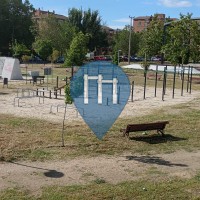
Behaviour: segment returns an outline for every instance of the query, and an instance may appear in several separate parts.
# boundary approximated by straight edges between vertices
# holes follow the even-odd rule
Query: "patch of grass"
[[[146,173],[147,175],[158,176],[158,175],[161,176],[168,175],[166,173],[161,171],[156,168],[158,167],[152,167],[148,169]]]
[[[200,182],[200,173],[199,171],[195,177],[196,180]]]
[[[43,161],[47,159],[51,159],[53,156],[53,152],[49,152],[48,149],[34,149],[36,150],[31,150],[27,151],[27,152],[26,156],[32,161],[39,161],[37,160]]]
[[[143,86],[144,84],[144,71],[142,70],[127,69],[123,69],[123,71],[127,74],[131,84],[133,80],[134,82],[134,84],[138,86]],[[167,76],[166,85],[167,89],[172,89],[173,87],[173,81],[174,77],[173,73],[168,73]],[[175,85],[175,89],[181,89],[182,85],[182,81],[180,77],[180,75],[176,74]],[[146,82],[147,88],[150,87],[154,87],[155,85],[155,78],[151,79],[149,79],[147,78]],[[158,80],[157,82],[157,86],[158,88],[162,88],[163,84],[163,76],[164,78],[163,72],[158,72],[158,74],[162,75],[161,80]],[[185,73],[184,84],[184,92],[186,91],[187,87],[187,76]],[[199,89],[199,85],[194,83],[192,83],[192,90],[197,90]],[[155,71],[148,71],[147,74],[154,74],[155,76]]]
[[[123,152],[128,152],[144,154],[165,153],[170,153],[179,150],[183,150],[192,151],[200,149],[200,144],[199,142],[200,136],[199,132],[200,128],[200,111],[198,106],[200,102],[200,99],[196,99],[195,101],[179,105],[165,107],[159,110],[154,111],[152,114],[139,117],[119,118],[105,136],[102,141],[97,139],[85,123],[77,122],[66,122],[64,135],[65,147],[61,147],[61,135],[62,125],[58,123],[54,123],[37,119],[28,119],[16,117],[9,115],[0,115],[0,161],[25,160],[36,160],[65,159],[70,157],[85,156],[95,156],[104,154],[109,155],[119,154]],[[156,134],[156,131],[148,132],[145,136],[138,132],[134,133],[130,133],[130,141],[123,137],[119,130],[126,127],[127,124],[136,123],[140,123],[156,121],[160,121],[161,120],[169,120],[169,125],[167,125],[165,130],[166,136],[162,137]]]
[[[101,178],[100,178],[96,178],[94,181],[94,183],[99,184],[103,184],[107,182],[103,179]]]
[[[32,195],[29,195],[28,191],[23,191],[17,188],[9,188],[11,189],[7,189],[1,192],[0,195],[0,199],[3,200],[26,200],[28,199],[33,200],[36,198],[32,197],[30,196]]]
[[[119,118],[105,136],[102,141],[97,139],[95,135],[91,131],[86,124],[78,122],[66,122],[65,133],[64,132],[65,147],[61,147],[61,135],[62,125],[57,123],[53,123],[36,119],[29,119],[19,118],[8,115],[1,115],[0,118],[0,145],[0,156],[1,160],[36,160],[65,159],[70,157],[85,156],[95,156],[104,154],[109,155],[119,154],[123,152],[128,152],[144,154],[169,153],[179,150],[193,151],[194,150],[200,149],[200,144],[199,142],[200,136],[199,132],[200,128],[200,110],[188,107],[189,104],[194,105],[191,103],[187,104],[182,104],[182,109],[177,106],[166,107],[155,111],[151,114],[146,116],[125,118]],[[169,125],[167,125],[165,130],[166,136],[164,137],[157,135],[156,131],[148,132],[148,135],[143,135],[139,132],[134,133],[130,133],[130,141],[123,137],[119,130],[126,127],[127,124],[149,122],[169,119]],[[199,100],[194,103],[199,105]],[[174,112],[170,112],[171,109]]]
[[[7,190],[0,194],[0,199],[10,200],[15,199],[20,199],[47,200],[61,200],[65,199],[82,200],[86,200],[91,199],[95,200],[100,199],[118,199],[116,200],[127,199],[155,200],[178,199],[184,200],[193,199],[200,199],[200,182],[194,178],[190,179],[180,179],[176,178],[172,179],[167,178],[164,180],[158,181],[146,180],[132,181],[120,183],[115,185],[107,183],[102,184],[92,183],[88,185],[83,185],[61,186],[52,186],[43,188],[42,194],[38,197],[31,196],[25,192],[21,191],[17,189]]]

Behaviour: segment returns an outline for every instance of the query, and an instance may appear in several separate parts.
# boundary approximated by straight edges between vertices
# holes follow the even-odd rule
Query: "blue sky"
[[[93,10],[98,10],[100,15],[102,19],[102,23],[114,29],[118,28],[122,28],[126,25],[130,24],[129,16],[137,17],[140,16],[148,16],[152,15],[156,13],[162,13],[173,18],[179,18],[180,13],[185,14],[189,13],[193,13],[193,17],[200,17],[200,0],[29,0],[32,5],[37,9],[39,8],[45,10],[53,11],[54,10],[57,14],[61,14],[67,16],[68,14],[68,9],[73,8],[86,10],[90,8]]]

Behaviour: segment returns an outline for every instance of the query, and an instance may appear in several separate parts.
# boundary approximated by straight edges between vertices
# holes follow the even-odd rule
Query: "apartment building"
[[[141,16],[134,18],[133,23],[133,28],[134,32],[140,32],[147,29],[148,25],[149,25],[153,18],[152,14],[151,16]],[[155,14],[154,17],[156,16],[158,20],[165,22],[166,20],[165,14]],[[170,18],[171,21],[178,20],[175,18]],[[169,19],[168,17],[167,19]]]
[[[40,22],[42,19],[51,15],[55,17],[60,22],[67,20],[67,17],[63,15],[57,14],[56,14],[54,10],[53,12],[40,10],[40,8],[38,9],[34,12],[33,19],[34,20],[37,22]]]

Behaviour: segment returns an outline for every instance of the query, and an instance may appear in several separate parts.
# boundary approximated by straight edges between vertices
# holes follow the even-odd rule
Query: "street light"
[[[131,45],[131,40],[132,26],[132,22],[135,17],[133,17],[129,16],[130,20],[130,26],[129,39],[129,44],[128,57],[128,63],[130,66],[130,59]]]
[[[118,65],[119,67],[120,59],[120,54],[121,50],[118,50]]]

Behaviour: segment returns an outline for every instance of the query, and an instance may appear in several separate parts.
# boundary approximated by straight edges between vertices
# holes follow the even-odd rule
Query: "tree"
[[[113,56],[111,57],[113,58],[112,61],[114,64],[118,65],[119,64],[118,61],[119,57],[118,59],[118,51],[115,51]]]
[[[88,11],[82,11],[84,10],[80,9],[73,8],[68,11],[68,20],[72,25],[76,27],[76,31],[79,32],[81,31],[83,34],[87,34],[90,36],[89,39],[88,44],[87,46],[90,51],[94,51],[97,48],[108,46],[107,37],[107,36],[103,30],[102,29],[101,22],[101,18],[98,11],[91,11],[91,9],[86,10]]]
[[[189,43],[190,47],[190,59],[194,62],[198,62],[200,59],[200,33],[199,35],[200,28],[198,23],[193,21],[193,22],[190,27],[190,39]]]
[[[114,52],[118,52],[118,50],[120,50],[124,53],[122,54],[128,55],[129,47],[129,40],[130,30],[129,26],[127,26],[121,31],[117,33],[114,39]],[[139,34],[137,33],[131,32],[131,55],[135,55],[138,51],[139,45]]]
[[[51,56],[51,62],[55,62],[59,57],[60,53],[59,55],[59,51],[54,49]]]
[[[65,61],[65,65],[68,66],[72,66],[76,65],[78,66],[82,65],[85,58],[87,52],[88,36],[89,35],[85,35],[81,32],[79,32],[74,38],[71,43],[69,51],[67,52],[67,56]]]
[[[49,40],[44,40],[38,39],[33,45],[33,47],[35,51],[43,60],[47,60],[48,57],[52,54],[53,50],[51,43]]]
[[[199,24],[191,19],[192,14],[188,14],[186,15],[180,15],[180,20],[175,22],[172,22],[168,28],[167,27],[168,35],[168,39],[166,44],[163,48],[163,53],[164,53],[167,60],[176,65],[179,64],[186,64],[188,63],[190,59],[197,61],[199,60],[200,45]]]
[[[68,104],[72,104],[73,103],[73,99],[70,93],[70,84],[67,84],[65,87],[65,103]]]
[[[3,55],[8,54],[9,48],[14,43],[15,39],[18,43],[23,44],[28,47],[30,47],[34,39],[34,35],[31,31],[31,26],[33,25],[32,18],[32,14],[34,10],[33,6],[30,4],[28,0],[23,1],[19,0],[0,0],[0,31],[0,52],[3,52]]]
[[[22,55],[25,55],[30,54],[30,50],[28,50],[28,48],[23,44],[19,44],[15,39],[15,41],[12,46],[12,52],[13,56],[20,59]]]
[[[150,56],[160,55],[161,53],[162,46],[163,42],[163,30],[164,22],[158,19],[157,16],[158,15],[155,15],[149,25],[147,29],[142,32],[141,35],[140,49],[139,54],[145,56],[152,57]]]
[[[72,40],[75,35],[75,27],[72,26],[69,22],[65,21],[58,22],[60,21],[52,15],[47,16],[49,17],[44,16],[39,25],[38,31],[38,35],[37,37],[42,40],[44,40],[46,39],[51,41],[52,47],[60,52],[60,56],[61,55],[67,50],[65,49],[69,49],[70,45]]]

